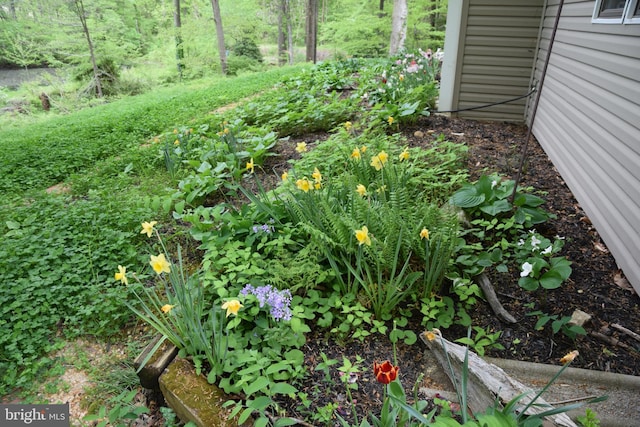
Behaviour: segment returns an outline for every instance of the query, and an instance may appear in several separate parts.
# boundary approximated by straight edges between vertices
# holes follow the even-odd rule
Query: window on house
[[[598,18],[622,18],[626,2],[625,0],[602,0],[600,6],[598,13]]]
[[[611,24],[622,23],[640,23],[640,0],[597,0],[596,3],[592,19],[592,23],[607,23]]]

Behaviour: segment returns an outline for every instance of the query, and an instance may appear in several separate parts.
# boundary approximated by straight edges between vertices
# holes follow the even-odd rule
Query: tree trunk
[[[17,18],[17,16],[15,4],[15,0],[11,0],[9,4],[10,14],[11,18],[14,20],[18,19]]]
[[[217,41],[220,59],[222,73],[226,75],[227,71],[227,60],[223,28],[222,21],[219,4],[219,0],[211,0],[212,5],[217,37]]]
[[[407,0],[394,0],[392,19],[392,29],[391,34],[389,54],[394,55],[398,53],[404,46],[406,36],[407,20],[408,13]]]
[[[286,57],[285,34],[284,23],[286,11],[286,0],[280,0],[278,7],[278,16],[277,14],[278,28],[277,47],[278,65],[281,66],[286,63]]]
[[[74,0],[74,4],[75,10],[81,22],[82,28],[89,47],[90,57],[93,69],[94,76],[96,87],[97,96],[101,98],[103,97],[100,75],[100,72],[98,68],[93,45],[87,23],[86,18],[84,6],[82,0]]]
[[[384,0],[380,0],[379,5],[379,10],[382,11],[384,10]]]
[[[317,0],[308,0],[307,6],[306,29],[306,61],[315,63],[317,58],[317,19],[318,13]]]
[[[291,15],[290,0],[285,0],[287,7],[286,21],[287,31],[287,42],[289,54],[288,55],[288,61],[289,65],[293,65],[294,61],[294,53],[293,32],[293,28]]]
[[[174,8],[174,28],[175,32],[176,54],[177,68],[179,75],[180,79],[182,79],[182,74],[183,66],[182,64],[184,56],[184,53],[182,45],[181,26],[180,0],[173,0]]]

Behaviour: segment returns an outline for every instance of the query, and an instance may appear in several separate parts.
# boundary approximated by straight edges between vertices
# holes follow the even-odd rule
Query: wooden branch
[[[610,326],[640,342],[640,335],[616,323],[614,323],[610,325]]]
[[[613,337],[608,336],[598,332],[593,331],[589,334],[609,344],[614,346],[618,346],[627,349],[630,347],[627,344]]]
[[[517,323],[517,321],[502,305],[498,299],[489,278],[483,273],[479,275],[479,283],[488,302],[495,314],[499,316],[503,320],[509,323]]]

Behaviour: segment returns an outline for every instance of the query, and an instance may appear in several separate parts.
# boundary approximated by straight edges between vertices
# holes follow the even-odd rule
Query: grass
[[[270,88],[284,76],[298,72],[298,66],[235,78],[182,84],[73,113],[31,120],[24,126],[0,131],[0,232],[0,327],[7,332],[0,335],[0,395],[16,389],[29,393],[35,378],[41,377],[55,362],[45,355],[64,345],[56,336],[68,338],[88,334],[104,338],[119,333],[130,317],[122,302],[122,289],[113,282],[113,266],[120,264],[141,264],[138,253],[145,243],[137,233],[141,221],[170,217],[159,202],[174,187],[155,148],[147,143],[155,136],[180,126],[212,120],[212,112],[218,108]],[[44,189],[63,182],[70,192],[48,194]]]

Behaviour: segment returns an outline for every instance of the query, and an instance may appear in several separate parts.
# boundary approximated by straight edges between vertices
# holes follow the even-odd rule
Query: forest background
[[[379,57],[401,50],[436,49],[443,46],[447,0],[240,0],[89,0],[41,0],[37,1],[3,0],[0,4],[0,68],[25,68],[45,67],[57,70],[56,78],[48,76],[50,86],[46,94],[54,102],[64,102],[61,92],[74,92],[82,97],[132,95],[147,91],[157,85],[171,84],[184,79],[191,80],[217,74],[232,74],[260,71],[270,66],[345,57]],[[12,98],[8,87],[0,85],[0,107]]]

